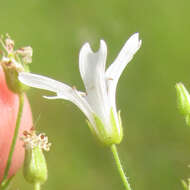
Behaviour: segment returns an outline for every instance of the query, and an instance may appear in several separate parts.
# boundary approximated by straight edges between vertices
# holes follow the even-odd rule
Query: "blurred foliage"
[[[104,38],[108,46],[108,63],[112,62],[122,46],[132,33],[139,32],[143,42],[142,47],[125,71],[119,82],[117,94],[117,103],[122,115],[124,130],[124,139],[119,148],[120,155],[134,190],[165,189],[179,190],[183,188],[180,181],[190,176],[190,171],[187,167],[190,163],[190,130],[177,110],[176,105],[175,83],[181,81],[190,89],[189,38],[190,28],[189,17],[190,0],[179,1],[175,0],[140,0],[98,0],[94,1],[86,0],[71,1],[67,0],[7,0],[1,1],[0,22],[0,33],[3,34],[8,32],[15,41],[17,46],[31,45],[35,51],[31,68],[32,72],[46,75],[75,86],[79,89],[84,89],[78,69],[78,55],[80,48],[84,42],[89,41],[95,50],[99,47],[99,39]],[[41,96],[47,92],[32,89],[28,94],[31,103],[36,124],[40,131],[45,131],[53,144],[52,149],[47,155],[49,171],[49,178],[43,189],[95,190],[114,189],[120,190],[124,189],[109,150],[99,145],[92,136],[85,122],[83,114],[71,103],[60,100],[45,100]],[[20,172],[15,179],[12,189],[34,189],[29,185],[25,183]]]

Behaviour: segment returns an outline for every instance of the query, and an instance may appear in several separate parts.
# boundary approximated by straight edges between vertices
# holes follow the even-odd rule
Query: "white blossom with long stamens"
[[[72,102],[79,107],[86,116],[89,121],[92,128],[98,136],[103,132],[99,130],[103,130],[106,135],[107,136],[102,139],[106,138],[111,139],[116,130],[118,135],[122,135],[122,130],[118,116],[116,106],[116,89],[118,81],[122,73],[126,66],[131,60],[140,47],[142,43],[137,32],[129,38],[116,58],[112,64],[105,71],[107,52],[107,48],[106,44],[102,39],[100,42],[100,47],[98,51],[94,53],[91,49],[89,43],[84,44],[80,51],[79,58],[79,67],[80,73],[86,89],[86,93],[81,92],[65,84],[49,78],[43,76],[30,73],[22,72],[19,75],[19,80],[26,85],[33,87],[51,91],[56,93],[56,96],[52,97],[43,96],[46,98],[53,99],[63,99],[68,100]],[[113,126],[113,122],[110,121],[114,119],[116,129]],[[111,115],[111,111],[114,118],[110,119]],[[99,122],[103,126],[97,126]],[[111,140],[109,144],[114,142]]]

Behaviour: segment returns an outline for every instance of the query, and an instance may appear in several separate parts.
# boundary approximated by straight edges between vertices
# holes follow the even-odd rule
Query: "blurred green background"
[[[124,72],[119,82],[117,93],[117,107],[121,110],[124,129],[124,139],[118,147],[121,159],[129,177],[133,190],[147,190],[151,189],[158,190],[162,189],[173,190],[183,189],[179,180],[190,177],[190,171],[187,167],[190,163],[190,129],[186,126],[183,118],[176,108],[176,100],[175,83],[181,81],[190,89],[189,37],[190,31],[189,13],[190,1],[186,0],[179,1],[175,0],[106,0],[102,1],[78,0],[5,0],[1,0],[0,23],[0,33],[3,34],[8,32],[16,42],[17,47],[31,45],[34,50],[33,62],[31,66],[31,72],[47,75],[71,85],[75,85],[79,89],[84,90],[78,68],[78,55],[80,48],[84,42],[89,41],[95,51],[99,46],[99,41],[102,37],[108,44],[108,65],[114,60],[124,43],[133,33],[139,32],[143,43],[140,50]],[[41,97],[47,92],[33,89],[28,92],[37,128],[46,133],[53,144],[51,151],[46,154],[49,168],[49,179],[42,189],[50,190],[54,189],[85,190],[116,190],[124,190],[110,151],[96,142],[86,124],[84,115],[72,103],[59,100],[46,100]],[[34,189],[24,181],[20,172],[15,179],[12,189]]]

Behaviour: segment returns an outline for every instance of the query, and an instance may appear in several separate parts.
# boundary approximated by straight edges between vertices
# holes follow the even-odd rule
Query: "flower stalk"
[[[119,157],[116,145],[114,144],[112,145],[111,146],[111,150],[113,154],[117,167],[118,170],[124,185],[126,190],[132,190],[126,176],[124,171],[120,160]]]

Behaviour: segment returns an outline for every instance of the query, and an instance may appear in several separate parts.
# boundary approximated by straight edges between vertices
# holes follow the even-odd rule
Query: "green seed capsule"
[[[38,147],[36,147],[32,149],[26,149],[25,154],[25,158],[23,170],[24,178],[25,176],[26,181],[32,184],[34,184],[38,183],[43,184],[47,179],[48,174],[46,162],[42,149]]]

